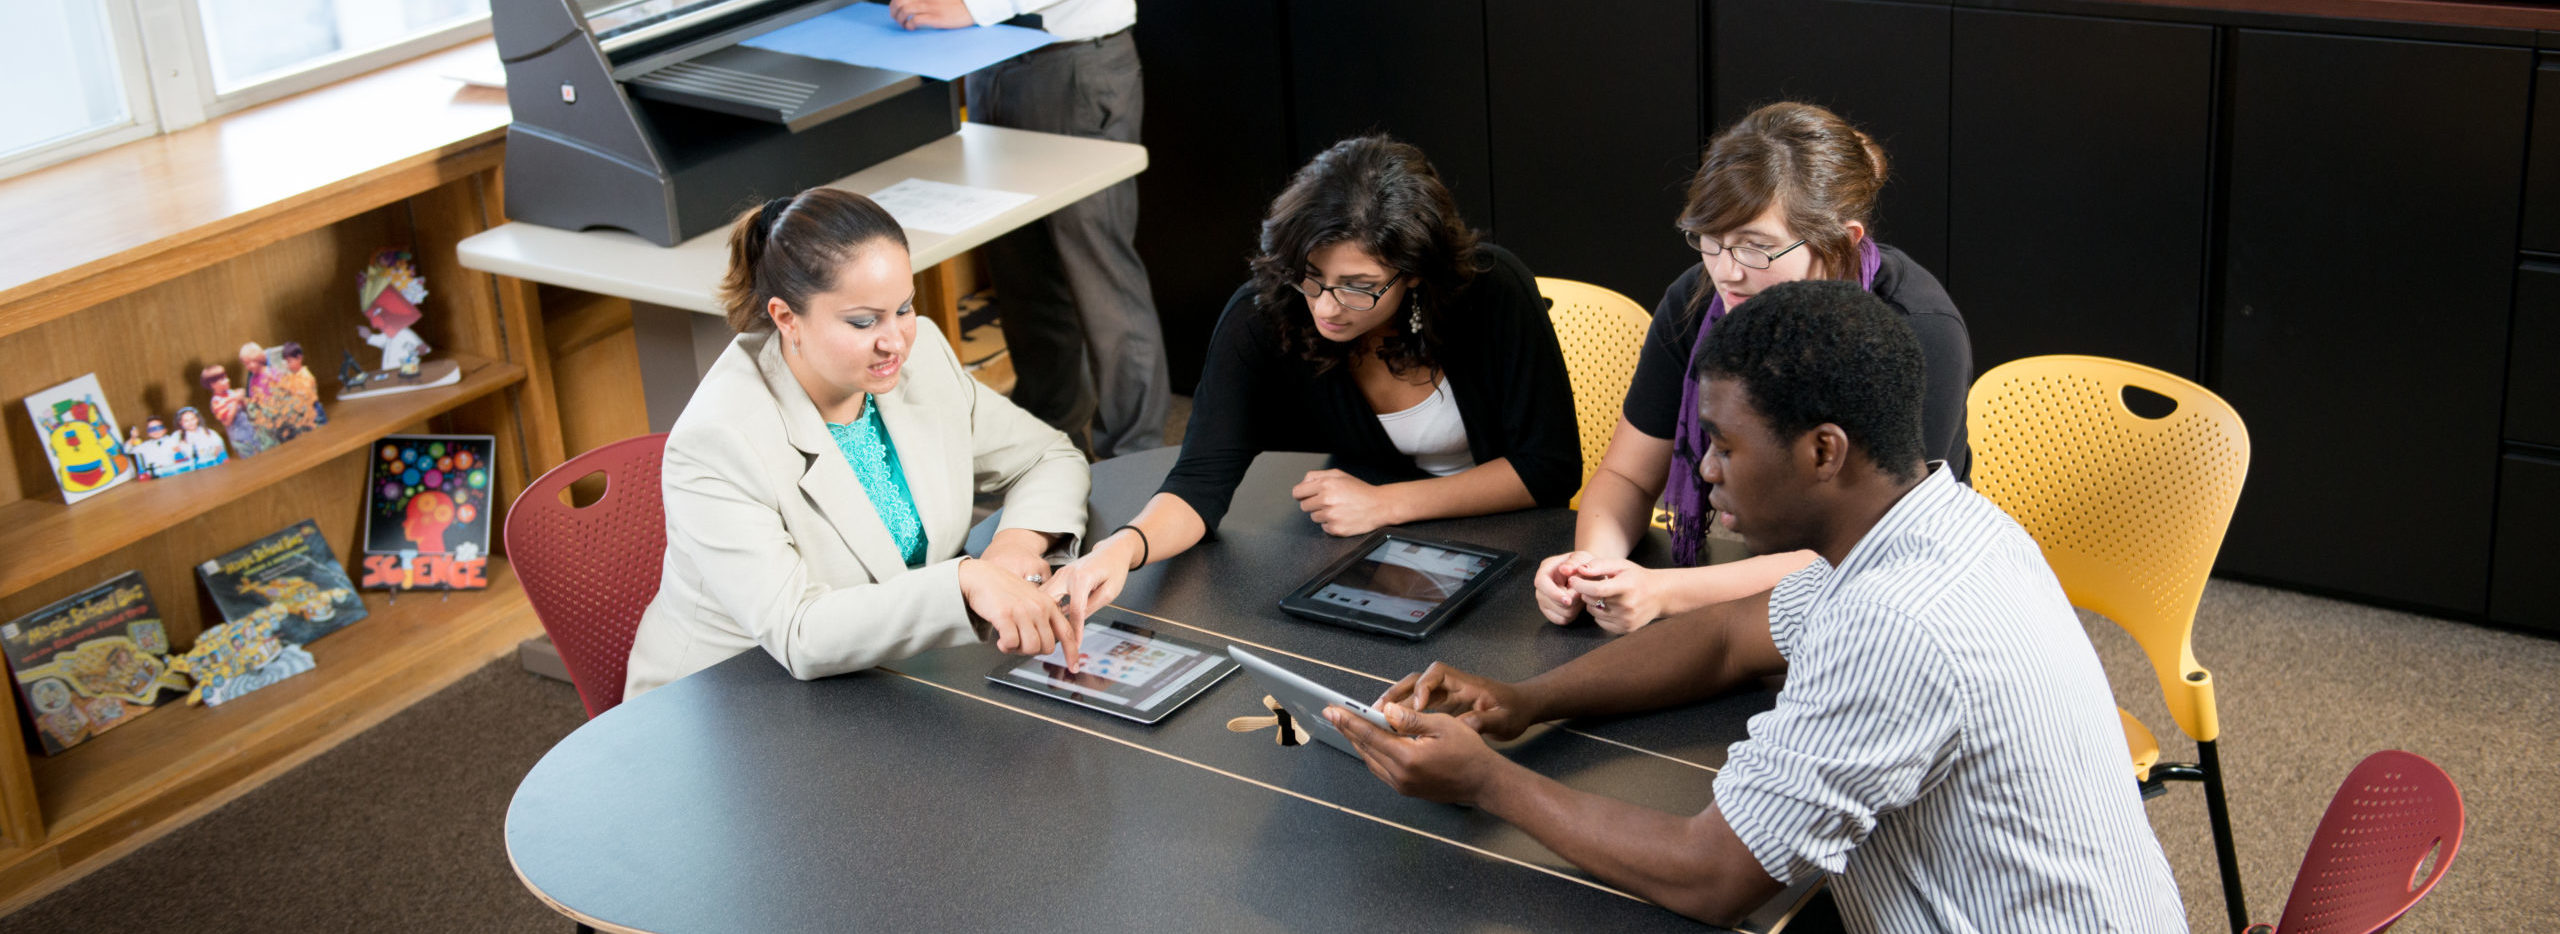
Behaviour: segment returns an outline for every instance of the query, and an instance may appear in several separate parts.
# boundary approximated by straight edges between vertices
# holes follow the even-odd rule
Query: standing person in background
[[[1171,401],[1164,340],[1145,269],[1133,243],[1138,215],[1137,183],[1130,178],[991,242],[986,247],[1001,323],[1017,378],[1013,401],[1079,440],[1090,434],[1090,452],[1099,459],[1161,447]],[[1140,66],[1131,32],[1137,14],[1134,0],[893,0],[891,16],[906,28],[956,28],[1034,19],[1056,42],[969,75],[966,87],[969,119],[990,125],[1134,143],[1139,141],[1143,101]]]

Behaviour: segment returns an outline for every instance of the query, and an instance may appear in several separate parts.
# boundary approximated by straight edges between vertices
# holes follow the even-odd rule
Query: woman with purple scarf
[[[1714,521],[1696,466],[1708,452],[1689,358],[1718,320],[1765,288],[1811,277],[1856,280],[1905,317],[1924,351],[1923,443],[1930,460],[1943,460],[1959,481],[1969,474],[1963,403],[1973,375],[1967,326],[1937,279],[1907,256],[1869,237],[1869,226],[1886,172],[1885,156],[1874,140],[1827,109],[1787,101],[1760,108],[1718,135],[1710,145],[1677,225],[1701,260],[1671,285],[1658,305],[1612,440],[1583,493],[1573,551],[1543,560],[1534,584],[1543,615],[1561,626],[1587,611],[1602,628],[1622,635],[1661,617],[1761,593],[1816,559],[1810,551],[1763,556],[1703,567],[1708,523]],[[1645,531],[1658,497],[1670,508],[1674,568],[1649,570],[1626,559]]]

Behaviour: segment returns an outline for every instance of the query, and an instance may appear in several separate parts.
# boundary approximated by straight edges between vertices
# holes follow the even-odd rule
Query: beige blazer
[[[760,646],[800,680],[831,676],[986,637],[965,608],[957,583],[958,558],[970,524],[974,492],[1004,492],[1001,527],[1076,535],[1084,529],[1090,472],[1068,438],[969,376],[937,328],[920,326],[898,388],[876,401],[926,531],[926,564],[911,571],[812,402],[788,370],[771,331],[739,335],[714,363],[672,429],[662,467],[667,539],[660,589],[642,619],[630,654],[625,699]]]

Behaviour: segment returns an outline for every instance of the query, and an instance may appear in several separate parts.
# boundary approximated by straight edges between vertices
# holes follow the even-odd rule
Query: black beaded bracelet
[[[1121,530],[1129,530],[1136,534],[1141,542],[1142,549],[1140,559],[1129,569],[1133,571],[1145,566],[1151,553],[1151,544],[1143,530],[1129,524],[1124,524],[1114,529],[1114,533]]]

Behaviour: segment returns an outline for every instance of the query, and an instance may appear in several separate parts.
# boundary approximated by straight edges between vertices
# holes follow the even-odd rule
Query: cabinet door
[[[1943,277],[1947,259],[1949,7],[1844,0],[1717,0],[1709,6],[1708,46],[1709,137],[1758,106],[1783,100],[1801,100],[1830,108],[1877,139],[1887,155],[1889,180],[1879,199],[1876,235]]]
[[[2542,52],[2537,75],[2525,214],[2522,229],[2522,244],[2525,249],[2560,253],[2560,52]]]
[[[1379,131],[1422,148],[1450,188],[1467,222],[1500,237],[1492,195],[1488,121],[1485,28],[1482,0],[1406,0],[1389,4],[1356,0],[1294,0],[1288,4],[1288,36],[1294,135],[1293,166],[1344,138]]]
[[[1694,5],[1645,0],[1596,0],[1575,5],[1571,15],[1560,15],[1556,5],[1528,0],[1491,0],[1486,8],[1494,205],[1502,220],[1502,241],[1540,275],[1582,280],[1618,290],[1650,308],[1663,288],[1698,257],[1678,241],[1673,225],[1683,205],[1685,187],[1698,162],[1700,144],[1700,13]]]
[[[1135,35],[1145,81],[1142,141],[1149,149],[1149,167],[1138,176],[1141,208],[1136,244],[1148,271],[1163,328],[1174,390],[1187,393],[1196,384],[1209,335],[1227,298],[1247,277],[1246,259],[1254,250],[1266,205],[1295,168],[1287,110],[1287,66],[1281,46],[1285,20],[1279,0],[1221,0],[1213,5],[1179,0],[1142,0]]]
[[[2213,50],[2211,27],[1963,9],[1954,11],[1948,264],[1942,272],[1972,334],[1976,367],[1982,371],[2020,357],[2059,353],[2091,354],[2129,360],[2194,379],[2198,374],[2205,285]]]
[[[2536,261],[2523,264],[2517,271],[2516,293],[2507,368],[2504,438],[2560,449],[2560,264]]]
[[[2500,622],[2560,632],[2560,460],[2511,455],[2504,459],[2499,492],[2499,519],[2489,615]]]
[[[2222,569],[2294,584],[2467,613],[2485,612],[2503,378],[2532,56],[2520,49],[2244,30],[2235,30],[2231,50],[2228,252],[2220,315],[2219,389],[2246,420],[2253,440],[2253,468],[2223,551]]]

